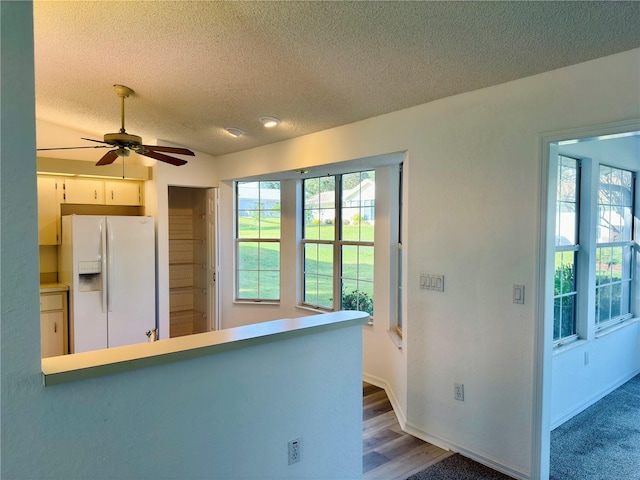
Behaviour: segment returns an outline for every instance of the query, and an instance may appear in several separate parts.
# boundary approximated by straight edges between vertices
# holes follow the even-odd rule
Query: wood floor
[[[403,432],[400,427],[390,402],[384,390],[378,387],[363,383],[363,480],[402,480],[453,454],[440,448],[425,442]]]

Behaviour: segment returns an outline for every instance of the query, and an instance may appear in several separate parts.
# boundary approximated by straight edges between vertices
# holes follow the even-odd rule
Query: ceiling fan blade
[[[107,145],[111,145],[106,142],[98,140],[82,137],[81,138],[81,139],[98,143],[106,144]]]
[[[107,165],[113,163],[118,157],[117,152],[116,150],[112,150],[108,152],[95,164],[98,166]]]
[[[176,166],[180,166],[187,163],[187,161],[169,156],[161,153],[155,152],[148,150],[142,152],[138,152],[142,155]]]
[[[62,150],[73,149],[83,149],[94,148],[92,149],[99,148],[110,148],[110,145],[98,145],[96,146],[87,146],[71,147],[67,147],[45,148],[38,148],[37,151]]]
[[[181,148],[164,146],[142,145],[145,149],[152,151],[177,154],[195,156],[194,152],[185,148]]]

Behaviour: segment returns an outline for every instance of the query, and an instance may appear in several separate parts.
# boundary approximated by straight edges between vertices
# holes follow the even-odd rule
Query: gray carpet
[[[455,454],[435,464],[416,474],[411,476],[406,480],[511,480],[511,477],[498,472],[465,457],[459,454]]]
[[[551,449],[550,480],[640,480],[640,374],[590,407],[555,429],[551,433]]]

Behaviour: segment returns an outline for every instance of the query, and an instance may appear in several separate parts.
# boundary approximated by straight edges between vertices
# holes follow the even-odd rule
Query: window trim
[[[373,241],[343,240],[343,207],[342,203],[343,191],[343,179],[344,175],[359,174],[367,172],[373,172],[375,178],[376,167],[369,169],[338,173],[329,176],[334,178],[334,236],[333,240],[309,239],[305,238],[305,200],[304,196],[305,188],[305,181],[316,180],[326,176],[320,176],[308,177],[301,181],[302,194],[301,199],[301,210],[302,214],[298,217],[302,225],[302,233],[300,241],[300,299],[297,305],[301,308],[330,312],[341,310],[343,281],[342,266],[342,250],[344,246],[358,246],[372,247],[374,254],[374,260],[373,267],[375,271],[375,232]],[[332,269],[333,289],[333,304],[331,308],[306,302],[305,295],[306,274],[305,269],[305,247],[310,244],[315,245],[333,245],[333,264]],[[371,208],[373,208],[375,217],[375,199]],[[370,324],[374,315],[370,315]],[[371,281],[373,288],[376,282]]]
[[[238,304],[279,304],[281,298],[282,264],[282,253],[281,249],[282,229],[278,238],[255,238],[245,237],[241,238],[239,235],[239,212],[241,211],[239,203],[239,188],[241,184],[250,183],[258,183],[258,191],[260,191],[260,185],[263,181],[241,181],[239,180],[234,182],[234,261],[234,289],[232,302]],[[239,266],[240,259],[239,248],[241,243],[256,243],[259,245],[262,243],[278,243],[279,247],[278,280],[278,298],[248,298],[240,297],[239,293],[240,283]],[[260,213],[267,210],[263,210],[259,201],[258,204],[259,207],[256,211]],[[280,183],[280,193],[282,188],[281,182],[277,179],[272,181]],[[260,292],[260,282],[258,279],[258,292]],[[281,192],[280,195],[279,203],[281,204]],[[280,207],[279,211],[281,216],[282,209]],[[262,270],[258,269],[258,274]]]

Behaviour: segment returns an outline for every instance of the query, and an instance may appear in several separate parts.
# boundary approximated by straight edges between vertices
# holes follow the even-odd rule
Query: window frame
[[[300,276],[301,292],[299,306],[324,311],[336,311],[342,309],[342,292],[344,281],[343,261],[344,257],[343,248],[351,246],[360,247],[368,247],[372,249],[371,255],[373,259],[372,268],[375,272],[375,215],[376,209],[374,197],[373,204],[368,206],[358,205],[358,209],[367,208],[372,208],[374,221],[374,241],[354,240],[345,240],[343,225],[345,208],[355,208],[343,206],[343,178],[348,175],[372,172],[375,180],[376,168],[369,169],[308,178],[303,179],[301,183],[302,214],[300,217],[302,225],[302,233],[300,241],[301,255]],[[326,177],[333,178],[334,205],[332,209],[334,216],[333,239],[309,239],[306,235],[306,212],[316,209],[306,208],[305,189],[305,182],[319,180]],[[332,303],[331,308],[317,303],[309,302],[306,296],[307,273],[306,268],[306,249],[307,245],[332,245]],[[318,211],[329,209],[321,207],[319,190]],[[374,283],[372,270],[371,290],[373,295]],[[355,282],[361,282],[360,277],[356,275]],[[321,222],[322,215],[318,215]],[[373,313],[369,317],[373,320]]]
[[[633,288],[635,284],[634,263],[635,245],[637,245],[634,233],[635,231],[634,225],[637,213],[637,206],[635,201],[637,174],[630,170],[624,168],[612,166],[605,163],[598,164],[599,175],[598,185],[597,189],[598,199],[596,203],[596,210],[599,212],[601,205],[606,205],[600,203],[601,179],[603,167],[623,172],[627,172],[631,175],[630,194],[631,205],[630,206],[631,224],[629,230],[629,239],[625,240],[604,242],[599,242],[597,234],[594,244],[594,252],[595,262],[598,262],[598,250],[606,248],[629,248],[629,256],[627,268],[629,274],[629,278],[623,278],[618,282],[611,281],[607,284],[600,284],[598,280],[597,268],[593,271],[596,278],[595,285],[596,308],[594,312],[594,316],[596,332],[606,329],[630,319],[634,317],[633,310],[634,299],[633,296]],[[612,288],[615,283],[628,282],[628,289],[627,300],[629,312],[613,317],[609,316],[609,320],[603,321],[599,321],[597,302],[599,291],[608,285]],[[596,229],[599,229],[599,222],[596,222]],[[609,309],[611,313],[611,302]],[[607,204],[609,207],[613,204]]]
[[[281,223],[278,237],[262,237],[259,232],[258,237],[240,237],[240,211],[254,211],[258,213],[258,231],[260,232],[263,212],[274,210],[263,208],[260,198],[261,186],[262,183],[278,183],[280,187],[279,191],[281,193],[277,202],[278,206],[278,210],[281,220],[282,185],[279,180],[267,181],[261,181],[235,181],[234,190],[235,210],[234,241],[234,302],[245,303],[280,303],[281,293],[281,277],[282,273],[281,254],[282,227]],[[260,268],[260,259],[258,256],[258,266],[256,271],[258,275],[257,289],[258,293],[258,297],[244,297],[240,295],[240,271],[241,254],[240,252],[242,243],[256,243],[260,253],[262,244],[274,243],[278,243],[278,267],[277,271],[278,285],[278,293],[277,298],[263,297],[260,294],[261,287],[260,272],[266,271],[275,272],[277,270],[268,270]],[[244,184],[251,184],[257,182],[258,197],[257,208],[247,209],[240,208],[240,186]]]
[[[554,307],[553,342],[557,347],[575,341],[579,338],[578,332],[579,328],[578,321],[579,317],[581,296],[578,287],[581,270],[580,266],[581,246],[581,219],[583,215],[582,209],[581,193],[582,189],[581,160],[568,155],[558,154],[558,159],[555,191],[556,189],[555,222],[556,228],[554,232],[554,293],[553,297]],[[558,244],[561,230],[560,224],[563,222],[558,217],[561,210],[558,190],[561,182],[560,173],[563,158],[573,160],[575,164],[576,175],[574,188],[575,218],[573,226],[573,243],[565,245]],[[573,252],[573,289],[565,293],[562,289],[562,273],[560,281],[561,287],[559,296],[555,293],[556,277],[558,269],[556,263],[559,254],[563,255]],[[562,299],[569,297],[573,296],[573,313],[571,333],[562,337],[563,322],[560,323],[560,336],[555,339],[556,321],[555,309],[557,299],[561,301],[560,312],[562,319]]]
[[[563,146],[577,142],[570,140],[562,140],[549,143],[549,160],[547,166],[547,235],[546,288],[548,301],[546,309],[551,326],[550,331],[552,344],[555,351],[579,340],[589,341],[606,334],[640,318],[640,294],[637,290],[640,262],[640,254],[638,212],[640,208],[640,197],[637,180],[640,170],[627,160],[620,161],[588,158],[578,155],[564,153]],[[600,185],[600,169],[603,166],[631,172],[632,177],[631,210],[631,240],[626,243],[630,248],[629,313],[598,325],[596,321],[596,269],[597,231],[599,223],[598,204],[598,197]],[[577,300],[576,305],[576,334],[564,338],[554,339],[555,265],[555,255],[558,250],[555,238],[557,230],[558,160],[562,156],[579,160],[580,177],[579,190],[579,219],[577,239],[578,248],[575,256]],[[575,246],[566,246],[564,250],[573,250]]]

